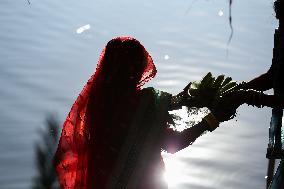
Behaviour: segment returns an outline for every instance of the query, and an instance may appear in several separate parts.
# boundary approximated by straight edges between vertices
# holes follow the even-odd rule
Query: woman
[[[168,126],[172,121],[167,111],[179,108],[186,103],[186,98],[183,92],[173,97],[168,93],[149,88],[142,89],[143,85],[155,76],[156,70],[151,57],[142,45],[132,37],[119,37],[111,40],[102,52],[95,72],[91,77],[75,102],[64,124],[60,140],[54,161],[60,184],[62,189],[101,189],[110,188],[149,189],[168,188],[163,178],[164,164],[160,153],[162,149],[172,153],[182,149],[189,145],[206,130],[212,131],[217,127],[220,121],[228,120],[231,116],[235,109],[231,111],[217,111],[207,116],[198,124],[181,132],[174,131]]]

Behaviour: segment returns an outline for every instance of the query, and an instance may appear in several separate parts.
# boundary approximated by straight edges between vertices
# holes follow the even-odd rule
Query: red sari
[[[119,188],[152,189],[167,187],[161,179],[161,172],[164,168],[160,153],[161,147],[159,140],[160,134],[165,124],[165,120],[170,94],[158,92],[153,89],[140,89],[144,84],[155,76],[156,70],[151,57],[142,45],[136,40],[130,37],[119,37],[110,41],[102,52],[95,72],[91,77],[74,103],[64,123],[57,151],[54,159],[54,163],[61,189],[94,189]],[[159,107],[159,111],[155,110]]]

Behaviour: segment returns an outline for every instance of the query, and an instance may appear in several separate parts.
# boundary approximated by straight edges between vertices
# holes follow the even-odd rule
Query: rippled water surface
[[[39,139],[38,130],[43,127],[44,119],[48,113],[56,113],[62,122],[76,97],[95,68],[100,51],[111,37],[122,35],[131,35],[140,40],[152,55],[158,70],[158,76],[147,85],[176,94],[190,81],[198,80],[209,71],[218,74],[222,73],[231,76],[238,81],[247,80],[266,71],[271,64],[274,29],[277,23],[274,17],[271,0],[253,0],[247,1],[235,0],[232,8],[234,33],[231,43],[227,46],[230,33],[228,22],[228,0],[171,0],[145,0],[141,1],[121,0],[114,1],[106,0],[44,0],[40,1],[30,0],[30,4],[24,0],[13,1],[9,0],[0,0],[0,87],[0,151],[0,189],[31,189],[32,179],[35,175],[34,145]],[[244,105],[239,109],[237,118],[223,124],[213,133],[209,133],[201,137],[191,146],[173,155],[164,155],[168,170],[167,177],[170,188],[213,189],[228,188],[232,189],[249,188],[264,188],[267,163],[265,157],[268,135],[270,108],[258,109]]]

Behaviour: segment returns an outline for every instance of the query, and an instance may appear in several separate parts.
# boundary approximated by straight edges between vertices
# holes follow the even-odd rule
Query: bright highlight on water
[[[219,10],[218,14],[219,16],[223,16],[224,14],[225,13],[221,10]]]
[[[87,30],[88,30],[92,27],[88,24],[86,25],[85,25],[81,27],[79,27],[76,31],[77,34],[80,34]]]

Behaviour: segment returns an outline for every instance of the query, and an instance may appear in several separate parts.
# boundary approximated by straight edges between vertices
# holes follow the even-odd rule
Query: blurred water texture
[[[0,139],[0,189],[30,189],[35,173],[34,143],[39,140],[38,130],[43,127],[45,116],[49,113],[56,113],[62,123],[72,104],[87,80],[95,69],[100,51],[111,37],[122,35],[131,35],[140,40],[151,54],[158,69],[158,76],[147,85],[176,94],[190,81],[198,80],[209,71],[215,74],[224,74],[233,77],[236,81],[246,80],[265,72],[271,65],[274,29],[278,25],[274,17],[272,0],[234,1],[232,9],[233,15],[234,36],[228,47],[226,43],[230,35],[228,20],[228,0],[217,0],[182,0],[178,1],[160,0],[153,1],[149,0],[140,1],[120,0],[115,1],[105,0],[60,0],[46,0],[38,1],[30,0],[30,4],[24,0],[18,1],[0,0],[0,20],[1,24],[0,35],[0,124],[1,128]],[[267,163],[265,156],[268,139],[268,129],[271,112],[269,108],[258,109],[244,105],[239,109],[237,119],[224,123],[213,133],[209,133],[201,137],[190,147],[172,156],[164,154],[167,167],[167,177],[171,188],[211,189],[228,188],[264,188]]]

